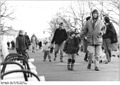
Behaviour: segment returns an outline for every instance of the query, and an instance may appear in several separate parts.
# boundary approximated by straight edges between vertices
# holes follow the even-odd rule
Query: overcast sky
[[[50,21],[59,10],[60,8],[65,7],[65,8],[69,6],[71,3],[71,1],[24,1],[20,0],[22,1],[11,1],[7,2],[8,6],[12,9],[15,11],[14,12],[15,19],[13,22],[12,20],[10,24],[12,24],[13,28],[18,30],[21,29],[22,29],[28,32],[29,36],[30,35],[34,33],[39,37],[43,37],[44,35],[43,36],[43,31],[50,27],[48,23],[50,22]]]

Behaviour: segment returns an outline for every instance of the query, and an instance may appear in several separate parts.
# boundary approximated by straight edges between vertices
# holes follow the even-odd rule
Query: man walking
[[[97,10],[96,9],[92,11],[92,15],[90,21],[89,19],[85,25],[83,31],[84,29],[82,36],[86,36],[87,38],[88,43],[88,47],[87,47],[89,52],[88,63],[88,64],[87,68],[90,69],[91,69],[92,59],[95,67],[94,68],[95,71],[99,71],[98,64],[99,66],[99,60],[100,52],[102,48],[101,49],[103,41],[102,40],[102,36],[105,32],[105,26],[102,20],[99,19],[99,15]]]
[[[18,35],[16,39],[16,50],[18,54],[22,54],[22,55],[26,56],[26,48],[27,50],[26,44],[26,40],[24,35],[23,30],[20,30]]]
[[[27,36],[27,32],[25,32],[25,36],[27,49],[29,49],[30,43],[30,39],[28,35]]]
[[[59,28],[56,29],[51,43],[53,43],[51,44],[55,43],[55,52],[54,50],[55,54],[54,53],[55,56],[54,61],[56,61],[57,54],[59,51],[60,49],[60,61],[63,62],[63,43],[67,38],[67,33],[65,29],[64,30],[63,25],[62,21],[59,25]]]

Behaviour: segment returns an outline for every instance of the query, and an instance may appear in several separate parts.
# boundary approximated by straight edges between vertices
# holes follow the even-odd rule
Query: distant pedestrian
[[[38,43],[39,48],[40,50],[42,46],[42,42],[40,40]]]
[[[8,40],[7,44],[9,50],[10,48],[10,42]]]
[[[74,70],[73,67],[74,67],[75,59],[75,54],[77,54],[79,50],[79,39],[76,37],[74,32],[71,32],[69,38],[66,40],[64,48],[64,52],[68,55],[68,62],[67,66],[68,70]]]
[[[11,43],[11,47],[13,48],[10,49],[14,50],[15,48],[15,43],[12,39]]]
[[[32,51],[34,54],[37,48],[37,37],[33,34],[31,38],[31,41]]]
[[[62,21],[59,25],[59,28],[56,29],[51,43],[53,44],[54,42],[55,46],[54,50],[55,54],[54,52],[55,58],[54,56],[54,61],[56,61],[57,55],[57,54],[59,51],[60,49],[60,62],[63,62],[63,44],[66,39],[67,39],[67,33],[63,26],[63,25]]]
[[[51,47],[49,42],[45,41],[43,47],[44,57],[43,55],[43,60],[45,63],[47,56],[49,60],[50,63],[51,61],[51,57],[50,53],[52,53],[50,51]]]
[[[25,36],[27,49],[29,49],[29,47],[31,43],[30,44],[30,39],[28,35],[27,36],[27,32],[25,32]]]
[[[26,40],[22,30],[21,31],[20,29],[19,34],[16,39],[16,49],[17,53],[22,55],[25,56],[26,55],[26,51],[27,47],[26,44]]]

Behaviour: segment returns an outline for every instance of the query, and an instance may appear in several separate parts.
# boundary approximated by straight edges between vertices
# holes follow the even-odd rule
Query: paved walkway
[[[94,69],[89,70],[85,67],[87,67],[87,62],[85,62],[83,61],[84,53],[80,53],[80,56],[77,56],[76,59],[75,70],[73,71],[68,71],[66,66],[67,64],[67,57],[64,57],[64,62],[62,63],[61,64],[58,56],[57,61],[53,61],[54,56],[52,54],[52,62],[46,61],[47,62],[43,62],[43,53],[39,51],[38,50],[35,54],[30,52],[29,53],[30,57],[35,59],[35,60],[34,64],[36,65],[38,74],[40,76],[44,75],[46,80],[49,81],[116,81],[120,80],[120,69],[119,71],[120,65],[119,61],[120,59],[116,57],[112,57],[112,62],[108,64],[100,64],[100,71],[96,72],[95,70],[94,72]]]

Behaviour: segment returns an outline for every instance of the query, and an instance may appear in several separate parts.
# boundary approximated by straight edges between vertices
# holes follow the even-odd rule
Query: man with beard
[[[92,11],[92,15],[90,20],[88,20],[84,27],[82,35],[83,38],[83,36],[87,38],[88,43],[88,47],[87,48],[89,52],[88,63],[88,64],[87,68],[90,69],[91,69],[91,68],[92,60],[95,67],[94,68],[95,71],[99,71],[99,65],[98,67],[99,63],[100,52],[102,48],[103,39],[102,41],[102,36],[105,32],[106,28],[105,30],[105,26],[102,20],[99,19],[99,14],[97,10],[96,9]]]

